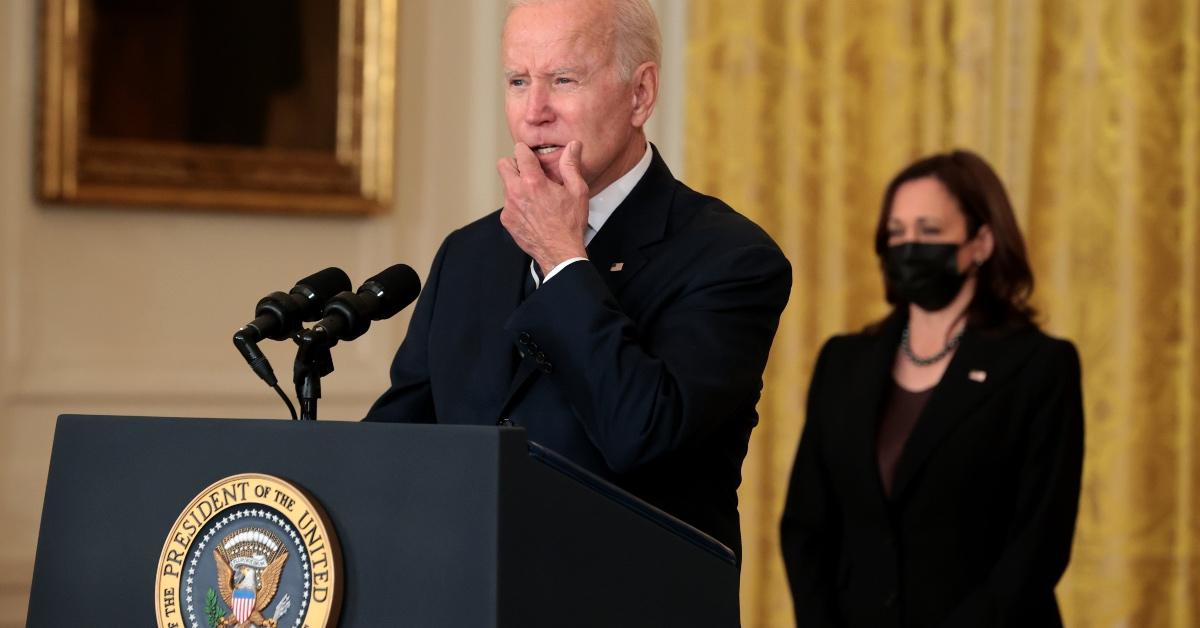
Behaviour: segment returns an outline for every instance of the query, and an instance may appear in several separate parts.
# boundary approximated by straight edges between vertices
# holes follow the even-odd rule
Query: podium
[[[340,627],[388,626],[441,627],[738,626],[738,569],[732,553],[720,543],[527,440],[523,429],[503,427],[63,415],[58,419],[45,497],[27,622],[27,626],[155,626],[156,577],[165,540],[191,500],[213,483],[235,474],[254,473],[278,477],[300,488],[322,506],[341,546]]]

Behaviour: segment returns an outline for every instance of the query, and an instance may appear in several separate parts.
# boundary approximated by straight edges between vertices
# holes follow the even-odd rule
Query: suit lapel
[[[494,224],[497,232],[494,237],[499,250],[495,258],[481,254],[480,259],[494,260],[479,266],[478,284],[478,313],[481,323],[477,328],[485,331],[480,338],[481,345],[480,359],[487,362],[475,371],[489,379],[487,386],[482,386],[492,398],[491,407],[501,408],[510,392],[510,386],[517,368],[512,340],[503,328],[504,323],[523,298],[525,273],[529,272],[530,259],[515,243],[497,219]]]
[[[956,352],[918,420],[905,446],[897,466],[892,495],[894,501],[900,499],[921,468],[943,440],[961,423],[974,407],[989,397],[996,387],[1015,374],[1035,346],[1033,334],[1019,332],[1001,335],[986,335],[968,327]]]
[[[615,296],[626,282],[643,267],[647,259],[642,249],[664,238],[676,181],[656,149],[652,147],[653,153],[651,164],[641,180],[615,210],[588,246],[588,257]]]

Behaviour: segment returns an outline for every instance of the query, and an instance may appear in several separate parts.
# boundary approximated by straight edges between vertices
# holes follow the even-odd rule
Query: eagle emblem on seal
[[[231,609],[233,617],[223,617],[218,626],[224,627],[247,628],[254,626],[274,628],[291,603],[288,596],[284,595],[271,618],[264,617],[262,613],[272,602],[277,592],[284,565],[288,558],[288,553],[278,538],[269,531],[261,528],[252,527],[241,529],[225,537],[213,550],[218,590],[225,605]]]

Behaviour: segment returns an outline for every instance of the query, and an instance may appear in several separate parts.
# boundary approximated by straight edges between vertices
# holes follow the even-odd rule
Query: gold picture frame
[[[365,214],[389,208],[393,190],[397,0],[323,0],[337,17],[323,27],[335,41],[325,43],[327,87],[317,94],[325,105],[321,133],[329,141],[318,147],[194,140],[173,129],[167,138],[97,131],[99,83],[93,83],[93,68],[104,67],[120,81],[139,80],[121,59],[97,59],[115,47],[94,47],[97,25],[104,26],[96,10],[111,11],[112,0],[43,0],[43,28],[40,166],[37,187],[41,199],[56,202],[343,214]],[[135,109],[155,106],[153,97],[139,99],[133,91],[108,83],[109,109],[140,125]],[[225,91],[195,88],[174,90],[181,100]],[[124,59],[146,60],[142,65],[160,64],[152,47],[150,54],[126,55]],[[195,9],[180,9],[171,24],[182,23],[196,16]],[[190,111],[211,111],[200,105],[186,102],[181,106]],[[315,1],[287,0],[290,5],[311,7]],[[291,41],[309,45],[303,37],[293,36]],[[200,6],[216,11],[216,3]],[[140,83],[153,86],[154,77]],[[198,53],[189,49],[191,63]],[[236,103],[237,96],[224,98]]]

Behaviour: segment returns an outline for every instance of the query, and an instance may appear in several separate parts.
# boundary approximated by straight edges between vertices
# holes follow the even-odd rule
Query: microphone
[[[403,264],[396,264],[370,278],[355,292],[344,291],[331,298],[322,310],[323,317],[312,328],[301,333],[299,342],[331,345],[338,340],[352,341],[365,333],[373,320],[382,320],[393,316],[417,298],[421,288],[419,277],[411,267]]]
[[[330,267],[302,279],[288,293],[274,292],[259,300],[255,312],[256,318],[239,329],[233,337],[233,343],[255,373],[272,387],[276,386],[277,380],[266,357],[257,349],[257,343],[264,338],[283,341],[302,329],[302,322],[318,320],[324,305],[335,294],[349,290],[351,283],[345,272],[335,267]]]
[[[267,338],[274,340],[285,340],[301,329],[302,323],[319,319],[322,309],[329,299],[338,293],[350,290],[351,282],[345,272],[335,267],[330,267],[302,279],[287,293],[274,292],[261,299],[256,306],[255,319],[241,328],[255,341]]]

